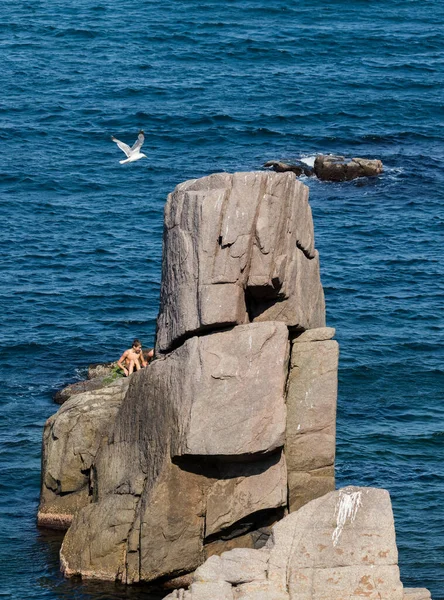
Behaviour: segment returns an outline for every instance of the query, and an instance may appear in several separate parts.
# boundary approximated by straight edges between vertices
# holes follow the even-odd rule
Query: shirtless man
[[[132,347],[124,352],[117,363],[124,373],[126,377],[132,374],[134,370],[139,370],[143,367],[147,367],[147,363],[144,358],[142,350],[142,345],[139,339],[135,339],[133,342]],[[152,349],[149,354],[149,358],[151,359],[154,353]]]

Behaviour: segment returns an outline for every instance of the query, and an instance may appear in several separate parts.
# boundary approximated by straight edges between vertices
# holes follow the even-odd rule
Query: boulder
[[[429,590],[425,588],[404,588],[404,596],[403,600],[431,600],[431,594]]]
[[[280,452],[260,460],[244,464],[236,463],[221,466],[219,473],[220,478],[209,488],[207,499],[205,527],[205,536],[207,537],[223,530],[251,514],[266,509],[284,507],[287,503],[287,476],[284,454]]]
[[[371,488],[348,487],[328,494],[310,502],[274,525],[271,538],[263,550],[233,550],[209,559],[196,570],[189,591],[177,590],[167,598],[186,598],[190,600],[202,597],[195,594],[195,590],[213,589],[212,600],[229,597],[229,590],[226,584],[231,585],[232,599],[265,600],[338,600],[364,597],[373,600],[403,600],[404,594],[399,574],[393,517],[388,491]],[[405,596],[410,600],[426,598],[425,591],[413,591]]]
[[[172,355],[187,366],[186,373],[178,382],[175,392],[181,413],[178,422],[178,433],[172,438],[172,457],[191,455],[228,457],[270,452],[284,445],[286,415],[284,393],[288,360],[288,333],[284,323],[266,322],[239,326],[229,331],[191,338]]]
[[[328,494],[310,502],[275,525],[269,542],[270,552],[268,579],[282,585],[286,582],[291,600],[339,600],[351,594],[376,599],[402,600],[403,594],[397,563],[398,556],[395,538],[394,522],[388,491],[371,488],[350,487]]]
[[[383,163],[379,160],[374,159],[352,158],[350,161],[343,156],[331,155],[318,155],[315,160],[314,167],[314,173],[319,179],[327,181],[346,181],[355,179],[361,177],[377,176],[383,172]]]
[[[217,174],[180,184],[168,198],[165,209],[164,249],[163,255],[161,297],[156,345],[157,353],[167,352],[186,338],[201,332],[257,320],[263,311],[269,311],[265,320],[279,320],[292,327],[310,328],[324,326],[325,320],[322,288],[319,277],[318,258],[314,248],[314,238],[311,211],[308,201],[308,188],[298,181],[292,173],[252,172],[254,173]],[[292,298],[298,288],[298,298]],[[287,302],[293,307],[287,310]],[[278,305],[273,314],[271,308]]]
[[[322,327],[304,331],[300,331],[296,332],[291,338],[292,343],[301,343],[317,341],[322,341],[329,340],[334,337],[335,333],[335,329],[331,327]]]
[[[334,476],[335,434],[337,391],[338,345],[336,341],[328,339],[321,341],[310,341],[311,339],[324,338],[335,332],[329,328],[306,331],[292,342],[290,369],[287,384],[287,416],[285,452],[287,463],[290,511],[297,510],[307,501],[333,490],[335,486]]]
[[[91,477],[91,468],[103,437],[107,435],[113,423],[128,387],[128,380],[121,379],[101,390],[78,394],[63,404],[57,413],[46,421],[43,437],[42,460],[42,482],[40,502],[38,514],[38,524],[45,527],[65,529],[70,525],[73,516],[78,510],[92,501],[93,493],[93,485]]]
[[[222,580],[235,585],[250,582],[265,581],[267,577],[268,560],[269,554],[267,551],[262,551],[244,548],[239,548],[224,553],[220,556],[213,556],[210,558],[193,573],[193,581],[198,582],[206,582]]]

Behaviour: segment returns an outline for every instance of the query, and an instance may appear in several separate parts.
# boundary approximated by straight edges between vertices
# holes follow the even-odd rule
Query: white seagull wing
[[[127,157],[130,157],[132,150],[128,145],[114,137],[114,136],[111,137],[112,141],[116,143],[119,148],[124,152]]]
[[[140,130],[137,141],[134,144],[131,148],[131,153],[139,151],[143,144],[145,139],[143,130]]]

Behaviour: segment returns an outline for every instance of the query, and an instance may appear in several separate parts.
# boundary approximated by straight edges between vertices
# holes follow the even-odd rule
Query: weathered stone
[[[95,391],[103,388],[111,382],[102,377],[97,377],[95,378],[76,382],[71,384],[56,392],[54,396],[54,401],[58,404],[62,404],[74,395],[91,391]]]
[[[179,433],[172,438],[172,456],[197,455],[227,457],[269,452],[283,445],[285,430],[285,411],[284,392],[288,347],[288,333],[284,324],[267,322],[238,326],[232,330],[207,336],[191,338],[170,356],[187,365],[187,374],[176,382],[176,393],[181,415],[178,424]]]
[[[192,600],[233,600],[233,588],[229,583],[222,581],[216,581],[214,582],[196,582],[191,585],[190,590]]]
[[[181,573],[192,571],[203,561],[203,532],[205,509],[205,486],[212,482],[204,477],[183,470],[169,462],[163,468],[159,477],[152,486],[144,485],[140,496],[133,493],[122,493],[108,494],[98,503],[92,504],[75,517],[61,548],[61,558],[65,576],[81,575],[85,579],[92,578],[121,581],[125,583],[135,583],[141,580],[150,581],[167,576],[173,577]],[[116,522],[117,515],[122,517]]]
[[[83,579],[93,579],[113,581],[120,580],[127,581],[124,572],[127,554],[127,542],[131,532],[139,499],[130,494],[108,495],[100,504],[92,504],[85,507],[75,515],[71,526],[66,533],[60,552],[61,569],[65,576],[70,577],[81,575]]]
[[[200,475],[183,470],[173,464],[163,467],[162,472],[151,493],[147,497],[141,519],[140,542],[140,580],[150,581],[162,577],[175,575],[179,573],[193,571],[204,560],[203,549],[205,506],[205,496],[206,490],[211,481]]]
[[[266,574],[268,563],[268,551],[263,552],[245,548],[240,548],[225,552],[219,556],[213,556],[207,560],[195,572],[193,576],[193,580],[206,582],[223,580],[232,584],[239,584],[249,582],[266,580]]]
[[[288,468],[288,472],[306,472],[333,465],[335,456],[335,428],[333,424],[331,427],[326,427],[321,430],[298,435],[286,442],[286,453],[287,464],[291,466],[291,471]]]
[[[191,593],[189,590],[183,589],[175,589],[174,591],[167,595],[164,599],[165,600],[191,600]]]
[[[262,550],[238,550],[224,553],[221,557],[212,557],[194,572],[193,580],[208,584],[223,582],[233,584],[234,599],[253,600],[335,600],[369,598],[373,600],[384,598],[391,600],[403,600],[403,590],[399,575],[393,518],[388,491],[371,488],[348,487],[328,494],[310,502],[275,525],[267,547]],[[192,584],[190,591],[190,600],[195,600]]]
[[[193,573],[188,573],[186,574],[177,576],[177,577],[168,578],[167,580],[162,583],[161,588],[167,590],[177,590],[181,588],[189,588],[189,587],[193,581]]]
[[[322,495],[334,487],[333,473],[326,478],[322,475],[323,481],[316,480],[315,475],[320,475],[320,470],[334,465],[335,449],[335,434],[337,387],[338,345],[336,341],[327,340],[292,344],[290,370],[287,386],[287,419],[285,452],[287,463],[289,486],[289,505],[291,511],[300,508],[302,499],[310,500],[317,496],[309,496],[306,488],[299,488],[308,480],[300,473],[310,473],[311,493]]]
[[[184,454],[232,457],[272,451],[283,445],[285,425],[284,387],[288,360],[288,335],[284,323],[257,323],[209,336],[191,338],[176,350],[130,378],[128,392],[112,430],[102,444],[94,462],[96,503],[73,524],[70,543],[62,548],[65,573],[89,577],[94,572],[129,583],[141,580],[149,581],[194,570],[204,559],[204,528],[206,508],[208,503],[212,534],[226,526],[228,520],[219,519],[214,491],[207,504],[209,489],[214,487],[213,471],[198,462],[188,462]],[[276,454],[249,465],[221,465],[219,469],[228,485],[233,479],[238,490],[228,508],[232,523],[253,512],[282,506],[285,502],[285,462]],[[108,548],[110,517],[104,508],[116,497],[127,497],[134,512],[126,511],[126,531],[121,527],[122,539],[114,538],[118,547],[109,562],[101,547]],[[170,457],[179,454],[170,450],[172,444],[181,447],[181,464],[171,464]],[[89,551],[83,554],[84,537],[88,538]],[[265,384],[257,377],[258,373],[267,374]],[[253,475],[250,483],[243,479],[246,472]],[[247,493],[251,506],[240,496]]]
[[[314,173],[319,179],[329,181],[345,181],[366,176],[376,176],[383,172],[383,166],[381,160],[374,160],[359,158],[354,158],[349,161],[343,156],[327,155],[320,155],[316,157],[314,165]]]
[[[59,529],[65,529],[70,525],[73,515],[92,500],[92,484],[90,470],[98,451],[102,439],[111,428],[128,387],[128,380],[121,379],[101,390],[76,395],[61,406],[60,410],[47,420],[44,431],[42,457],[42,483],[40,503],[38,515],[38,525]]]
[[[345,598],[352,600],[361,600],[365,598],[369,600],[380,600],[384,598],[391,600],[402,600],[402,587],[399,577],[399,570],[397,566],[380,565],[374,568],[358,566],[348,566],[332,568],[313,569],[307,568],[293,569],[289,583],[290,595],[290,600],[341,600]]]
[[[205,540],[204,549],[204,554],[205,560],[214,555],[220,555],[225,552],[238,548],[259,549],[265,546],[271,534],[272,525],[282,518],[284,512],[275,511],[275,514],[269,513],[266,522],[270,522],[270,525],[260,527],[257,530],[258,524],[263,526],[263,512],[252,516],[251,521],[253,521],[253,525],[248,527],[247,533],[243,533],[235,532],[235,537],[227,536],[223,536],[213,541],[209,541]],[[256,523],[256,530],[254,524],[254,523]]]
[[[291,600],[325,600],[330,597],[336,600],[345,597],[362,596],[364,592],[371,598],[387,598],[401,600],[403,594],[397,564],[397,553],[393,517],[389,496],[386,491],[370,488],[349,487],[326,495],[310,502],[275,525],[268,546],[270,550],[268,579],[281,585],[288,583]]]
[[[429,590],[425,588],[404,588],[404,600],[430,600],[431,594]]]
[[[287,475],[284,456],[281,452],[262,459],[261,461],[244,464],[240,463],[222,466],[220,472],[221,479],[217,480],[209,490],[207,499],[205,533],[208,536],[224,529],[248,515],[261,510],[286,506],[287,502]]]
[[[288,297],[277,301],[273,299],[263,299],[257,300],[253,297],[250,301],[249,312],[254,321],[283,321],[290,327],[296,328],[301,327],[306,329],[323,327],[325,323],[325,302],[323,289],[320,283],[319,256],[317,251],[314,252],[314,257],[309,260],[302,250],[296,249],[292,260],[287,269],[292,275],[288,277],[289,287]]]
[[[288,474],[289,506],[290,511],[293,512],[308,502],[314,499],[322,496],[329,492],[334,491],[335,487],[335,478],[334,465],[308,471],[294,471]]]
[[[268,581],[254,581],[254,582],[242,584],[234,588],[234,600],[289,600],[290,597],[284,586],[278,586],[275,584]]]
[[[292,343],[303,343],[317,341],[324,341],[329,340],[334,337],[335,333],[335,328],[329,327],[322,327],[320,328],[310,329],[297,334],[296,336],[292,337]]]
[[[308,188],[296,180],[292,173],[254,173],[218,174],[180,184],[168,198],[165,210],[165,230],[160,313],[158,318],[157,351],[164,352],[196,332],[249,322],[248,313],[253,310],[252,319],[258,318],[263,310],[271,310],[274,304],[280,304],[275,316],[268,316],[266,320],[281,320],[293,327],[298,326],[306,328],[323,326],[325,322],[322,288],[319,277],[318,259],[314,247],[313,223],[308,198]],[[295,288],[296,278],[298,283],[304,283],[304,289]],[[299,298],[292,298],[295,289],[299,290]],[[291,309],[282,306],[288,299]],[[249,306],[254,300],[254,309]]]

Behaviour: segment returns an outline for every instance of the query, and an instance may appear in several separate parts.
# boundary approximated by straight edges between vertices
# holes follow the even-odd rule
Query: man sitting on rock
[[[143,367],[147,367],[147,363],[144,357],[140,340],[136,338],[132,343],[132,347],[124,352],[120,358],[117,364],[126,376],[128,376],[132,374],[134,370],[139,370]],[[154,351],[150,350],[148,354],[148,361],[153,357]]]

